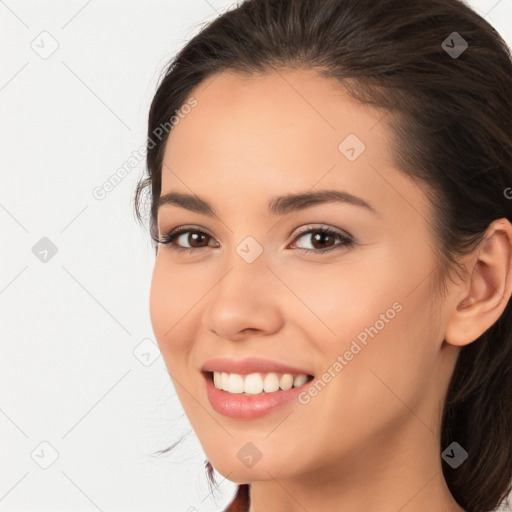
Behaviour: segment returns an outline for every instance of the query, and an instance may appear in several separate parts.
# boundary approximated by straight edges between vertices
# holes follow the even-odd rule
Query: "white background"
[[[236,486],[216,473],[219,486],[215,498],[210,494],[204,470],[205,457],[178,401],[153,337],[147,304],[153,259],[149,236],[135,221],[131,208],[136,182],[144,170],[144,159],[132,164],[126,177],[100,201],[92,194],[145,143],[148,111],[161,71],[173,55],[207,22],[236,3],[230,0],[139,0],[135,1],[91,0],[42,1],[0,0],[0,46],[3,55],[0,70],[0,138],[2,161],[2,185],[0,189],[0,218],[3,240],[0,282],[1,347],[0,370],[0,512],[44,511],[165,512],[220,511],[229,503]],[[489,21],[512,47],[512,0],[474,0],[468,3]],[[43,236],[49,239],[58,252],[43,263],[32,251]],[[184,442],[167,458],[151,455],[185,436]],[[48,58],[43,53],[58,44],[57,50]]]

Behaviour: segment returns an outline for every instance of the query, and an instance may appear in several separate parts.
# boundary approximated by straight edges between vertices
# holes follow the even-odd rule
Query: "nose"
[[[279,331],[282,327],[284,318],[281,300],[284,296],[283,290],[279,290],[279,281],[271,270],[267,266],[263,257],[249,264],[237,255],[230,260],[230,266],[205,298],[209,302],[203,310],[202,324],[205,329],[226,340],[238,341],[249,337],[271,335]]]

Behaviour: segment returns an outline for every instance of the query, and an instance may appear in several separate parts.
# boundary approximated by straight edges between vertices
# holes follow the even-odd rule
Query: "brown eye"
[[[326,233],[319,231],[313,232],[311,238],[313,247],[317,249],[323,249],[332,246],[332,244],[327,242],[331,241],[335,243],[335,236],[331,234]]]
[[[313,248],[299,248],[306,253],[318,253],[327,252],[338,248],[350,246],[354,244],[354,240],[349,236],[343,233],[328,227],[323,227],[321,228],[310,229],[299,234],[295,239],[295,241],[303,238],[304,240],[310,239],[310,243]],[[341,243],[335,243],[337,238]]]
[[[202,247],[204,242],[208,237],[208,235],[204,233],[200,232],[196,232],[190,231],[185,233],[186,234],[179,237],[178,238],[178,239],[183,237],[187,243],[189,243],[191,247]]]
[[[169,245],[170,248],[178,251],[187,250],[192,251],[201,249],[208,246],[208,241],[212,238],[209,234],[201,230],[186,228],[180,228],[180,229],[173,231],[159,239],[157,242],[164,245]]]
[[[294,244],[297,240],[309,238],[312,248],[308,248],[298,247],[305,253],[321,253],[328,252],[333,250],[351,246],[355,243],[351,236],[337,230],[327,227],[317,227],[317,228],[305,230],[295,237]],[[214,240],[212,236],[201,230],[182,227],[171,232],[156,241],[160,244],[164,245],[168,245],[170,249],[180,252],[188,250],[189,254],[207,247],[216,247],[219,245],[209,244],[210,240]],[[337,239],[340,243],[335,243]]]

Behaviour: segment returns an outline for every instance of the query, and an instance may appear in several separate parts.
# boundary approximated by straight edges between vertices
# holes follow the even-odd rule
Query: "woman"
[[[210,23],[182,49],[169,66],[154,97],[149,114],[147,176],[138,185],[135,205],[140,220],[139,203],[146,188],[150,193],[150,228],[156,252],[150,299],[151,324],[177,393],[207,456],[210,477],[214,469],[240,486],[227,511],[487,511],[496,508],[509,492],[512,475],[512,313],[509,301],[512,291],[512,63],[507,45],[487,22],[459,0],[248,0]]]

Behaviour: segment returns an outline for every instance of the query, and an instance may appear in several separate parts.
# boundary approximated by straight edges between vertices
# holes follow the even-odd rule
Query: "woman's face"
[[[165,149],[161,194],[192,195],[196,200],[178,201],[169,196],[158,209],[158,227],[162,238],[177,227],[189,229],[169,244],[159,245],[151,287],[150,312],[155,335],[180,400],[210,462],[221,474],[236,482],[307,477],[320,468],[348,474],[380,472],[392,461],[403,463],[439,454],[437,439],[444,395],[459,350],[443,341],[448,309],[436,302],[431,289],[436,263],[429,241],[430,208],[422,189],[393,167],[384,113],[356,103],[334,82],[307,71],[278,71],[250,78],[224,73],[202,83],[193,94],[197,104],[172,130]],[[218,382],[232,386],[231,392],[215,389],[205,368],[226,373]],[[262,366],[208,363],[217,357],[237,362],[255,358],[264,359]],[[301,372],[314,378],[293,389],[272,391],[279,382],[286,389]],[[319,194],[317,199],[287,198],[303,194]],[[257,394],[263,384],[269,392]]]

